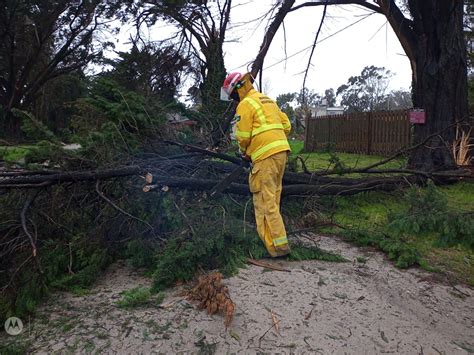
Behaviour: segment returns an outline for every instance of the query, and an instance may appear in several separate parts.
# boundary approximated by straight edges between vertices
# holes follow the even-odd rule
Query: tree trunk
[[[206,59],[206,66],[207,72],[205,76],[203,76],[203,82],[201,88],[202,112],[207,116],[209,121],[211,124],[210,130],[215,131],[219,130],[220,124],[223,119],[223,115],[226,109],[227,104],[220,100],[220,89],[225,78],[226,72],[224,64],[222,44],[219,38],[209,39],[205,55]]]
[[[17,141],[21,139],[20,118],[15,116],[12,111],[3,111],[2,114],[2,118],[0,123],[0,127],[2,128],[0,135],[12,141]]]
[[[395,0],[358,1],[354,0],[334,0],[305,2],[290,8],[283,8],[285,4],[290,4],[293,0],[284,0],[281,8],[283,17],[273,20],[278,23],[290,12],[306,6],[322,6],[329,5],[356,4],[385,15],[398,38],[411,63],[413,74],[414,107],[425,109],[427,122],[423,125],[417,125],[414,129],[414,144],[422,142],[428,137],[435,136],[426,143],[413,151],[409,159],[409,166],[414,169],[420,169],[425,171],[448,170],[456,167],[451,151],[456,132],[456,123],[468,123],[466,44],[464,40],[463,25],[463,0],[407,0],[408,6],[412,18],[407,18]],[[258,69],[260,65],[258,63],[253,66]]]
[[[421,142],[429,136],[441,131],[443,132],[419,148],[413,151],[409,159],[409,164],[411,168],[427,171],[452,169],[456,166],[451,151],[451,145],[455,138],[456,127],[455,122],[468,122],[467,83],[466,50],[463,32],[463,0],[423,0],[423,1],[409,1],[410,11],[413,17],[413,28],[416,38],[414,45],[413,58],[410,58],[413,71],[413,103],[415,108],[423,108],[426,113],[426,123],[414,125],[414,144]]]

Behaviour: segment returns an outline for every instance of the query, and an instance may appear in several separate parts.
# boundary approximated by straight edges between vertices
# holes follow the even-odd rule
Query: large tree
[[[72,0],[5,0],[0,7],[0,126],[12,135],[18,133],[19,127],[19,119],[13,115],[12,108],[29,109],[41,93],[42,88],[53,79],[79,70],[92,61],[100,57],[105,43],[94,42],[94,36],[97,31],[105,26],[102,20],[113,13],[120,4],[119,0],[92,0],[88,1]]]
[[[402,10],[402,5],[392,0],[376,0],[372,1],[352,0],[329,0],[309,1],[293,7],[295,0],[283,0],[280,8],[264,39],[261,50],[256,59],[252,70],[255,75],[262,67],[263,60],[272,38],[288,13],[309,6],[319,6],[353,4],[359,5],[385,16],[393,29],[410,61],[412,71],[413,103],[415,107],[424,109],[426,113],[426,123],[414,126],[414,143],[420,146],[412,152],[409,161],[410,167],[426,170],[450,169],[455,167],[450,147],[455,137],[456,125],[468,120],[467,88],[467,74],[466,47],[463,30],[463,21],[464,5],[462,0],[406,0],[406,9]]]
[[[362,70],[360,75],[350,77],[346,84],[340,86],[337,90],[336,94],[341,97],[341,103],[348,112],[368,112],[381,109],[381,104],[385,102],[386,98],[386,92],[389,84],[389,80],[392,75],[390,71],[382,67],[367,66]]]
[[[229,23],[231,6],[231,0],[221,0],[211,1],[193,0],[189,1],[179,0],[170,0],[166,1],[156,0],[140,0],[136,3],[140,6],[135,10],[139,23],[145,22],[149,25],[153,25],[160,19],[177,26],[179,32],[175,37],[175,42],[180,43],[183,52],[191,53],[199,69],[198,90],[194,90],[201,104],[201,109],[209,118],[209,129],[216,130],[219,125],[221,117],[226,107],[219,99],[220,87],[226,75],[223,53],[223,45],[227,28]]]

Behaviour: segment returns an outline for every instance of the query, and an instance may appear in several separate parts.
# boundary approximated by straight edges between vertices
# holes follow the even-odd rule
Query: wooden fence
[[[402,148],[410,145],[411,139],[411,125],[409,121],[407,109],[397,111],[376,112],[364,113],[355,113],[331,116],[313,117],[307,118],[306,123],[304,149],[309,152],[323,149],[330,147],[338,152],[343,152],[386,156],[391,154]]]

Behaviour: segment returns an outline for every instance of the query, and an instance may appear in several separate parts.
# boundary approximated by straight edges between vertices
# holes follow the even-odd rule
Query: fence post
[[[328,121],[328,145],[329,147],[333,147],[331,140],[332,135],[331,134],[331,130],[332,128],[331,123],[331,119],[326,120]]]
[[[372,112],[370,111],[367,116],[367,155],[370,155],[372,150]]]
[[[306,115],[305,118],[305,123],[304,140],[304,145],[303,150],[305,151],[309,151],[308,142],[308,132],[310,127],[309,126],[309,115]]]

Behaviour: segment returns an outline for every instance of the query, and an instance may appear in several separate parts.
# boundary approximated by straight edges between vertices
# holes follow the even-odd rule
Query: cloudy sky
[[[368,10],[355,5],[343,6],[329,6],[313,57],[306,85],[310,89],[320,93],[329,88],[337,89],[340,85],[345,84],[350,76],[358,75],[365,66],[372,65],[386,68],[394,73],[389,89],[409,89],[411,80],[411,71],[409,63],[397,38],[383,15],[373,14]],[[298,91],[302,88],[304,76],[314,38],[320,23],[323,10],[323,6],[303,8],[288,14],[285,20],[286,40],[282,26],[273,41],[265,59],[263,75],[263,91],[274,98],[279,94]],[[224,47],[226,67],[228,71],[246,71],[249,62],[255,59],[262,41],[268,21],[253,21],[268,12],[275,0],[235,0],[231,14],[231,22]],[[173,30],[160,23],[149,34],[149,40],[159,40],[167,37]],[[125,27],[121,34],[117,49],[126,50],[130,28]]]
[[[371,12],[353,4],[343,6],[329,6],[313,57],[306,86],[318,92],[322,92],[329,87],[336,89],[347,81],[350,76],[359,74],[365,66],[370,65],[384,67],[395,73],[391,81],[391,89],[409,89],[411,80],[411,71],[409,63],[396,36],[383,15],[373,14],[367,17]],[[288,58],[285,62],[285,49],[284,32],[281,26],[274,39],[264,64],[264,87],[269,95],[276,96],[281,93],[297,91],[301,89],[311,49],[323,11],[323,6],[307,7],[290,13],[285,19],[286,39],[286,54]],[[225,45],[225,63],[229,71],[246,69],[246,63],[254,59],[263,38],[265,22],[257,28],[255,23],[233,29],[227,39],[231,40]],[[272,0],[250,1],[240,0],[244,5],[236,7],[232,13],[232,22],[237,23],[252,19],[265,12],[271,6]]]

